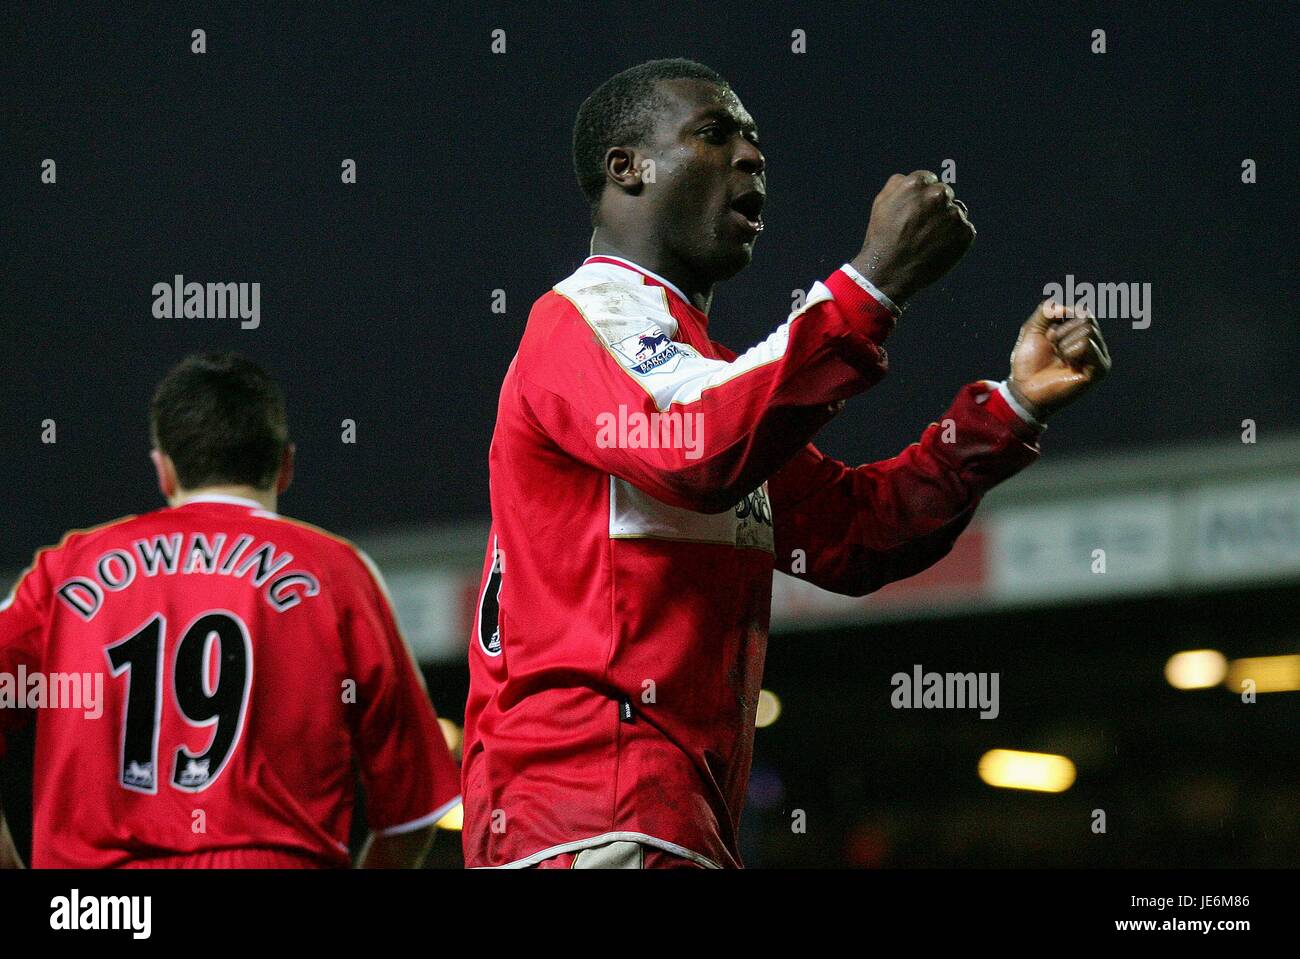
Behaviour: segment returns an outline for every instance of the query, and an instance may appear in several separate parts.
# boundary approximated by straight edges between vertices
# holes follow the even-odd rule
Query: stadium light
[[[994,749],[984,754],[980,759],[978,769],[980,777],[986,784],[994,787],[1056,793],[1066,791],[1075,782],[1076,772],[1073,762],[1067,758],[1059,755],[1002,749]]]
[[[782,709],[781,701],[777,695],[769,690],[761,689],[759,695],[756,713],[756,728],[764,728],[772,725],[780,716]]]
[[[1173,688],[1186,690],[1210,688],[1219,685],[1228,673],[1228,661],[1218,650],[1200,649],[1179,652],[1170,657],[1165,667],[1165,677]]]
[[[1280,655],[1237,659],[1230,661],[1225,685],[1234,692],[1242,692],[1244,681],[1253,680],[1256,693],[1279,692],[1300,690],[1300,655]]]

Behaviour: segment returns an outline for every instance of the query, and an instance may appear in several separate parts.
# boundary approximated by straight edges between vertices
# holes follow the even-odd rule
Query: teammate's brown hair
[[[275,482],[289,434],[283,393],[266,372],[245,357],[232,353],[190,355],[171,369],[157,387],[150,408],[151,438],[156,448],[171,458],[182,488],[191,489],[215,485],[247,485],[266,490]]]

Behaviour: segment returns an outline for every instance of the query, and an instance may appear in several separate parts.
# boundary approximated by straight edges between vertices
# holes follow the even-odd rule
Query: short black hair
[[[231,352],[189,355],[168,372],[155,391],[150,408],[151,438],[156,448],[172,458],[181,487],[190,490],[213,485],[250,485],[260,490],[270,488],[276,480],[289,435],[283,392],[264,370],[246,358]]]
[[[647,61],[623,71],[602,83],[583,103],[578,112],[573,135],[573,161],[577,180],[595,215],[605,184],[604,158],[607,151],[613,146],[635,146],[644,143],[653,131],[658,110],[666,103],[665,97],[657,90],[658,81],[678,79],[700,79],[729,87],[728,81],[710,67],[688,59],[674,58]]]

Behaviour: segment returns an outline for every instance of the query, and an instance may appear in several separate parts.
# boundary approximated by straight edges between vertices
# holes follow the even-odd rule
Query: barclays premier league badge
[[[636,335],[628,337],[614,344],[614,348],[624,360],[625,364],[631,371],[640,375],[648,375],[661,372],[671,372],[679,365],[682,353],[678,346],[657,326],[651,326]]]

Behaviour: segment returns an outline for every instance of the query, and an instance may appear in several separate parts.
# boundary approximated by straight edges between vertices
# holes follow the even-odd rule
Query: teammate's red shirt
[[[435,821],[458,800],[459,775],[376,570],[354,546],[322,531],[266,511],[251,500],[205,495],[178,506],[68,535],[58,547],[41,551],[0,610],[0,706],[37,705],[32,864],[37,867],[117,867],[161,862],[170,865],[347,865],[356,763],[365,787],[369,825],[378,833],[397,833]],[[4,729],[24,714],[0,707],[0,747]],[[39,682],[46,686],[43,701],[35,700]]]
[[[1009,406],[1004,386],[985,381],[965,386],[943,418],[897,458],[851,469],[808,444],[848,398],[878,382],[887,368],[883,344],[894,315],[850,266],[813,285],[804,306],[760,344],[739,357],[708,338],[707,318],[666,281],[617,258],[595,256],[536,302],[501,391],[490,457],[491,528],[471,649],[463,776],[467,866],[529,865],[574,850],[620,840],[639,841],[707,866],[739,866],[737,829],[752,756],[755,715],[767,639],[774,568],[834,591],[859,595],[924,569],[947,553],[985,491],[1036,459],[1038,429]]]

